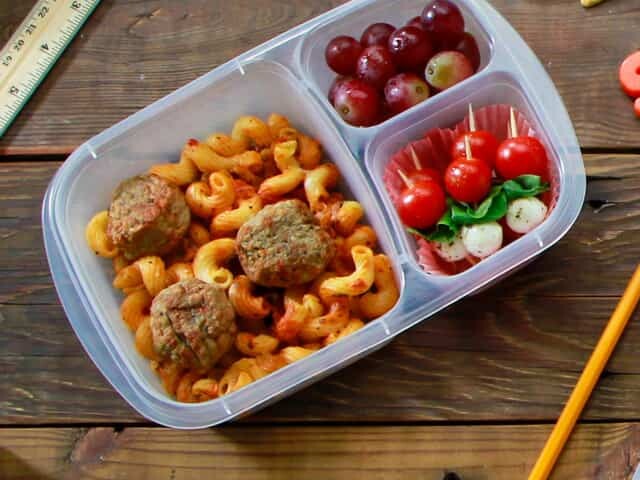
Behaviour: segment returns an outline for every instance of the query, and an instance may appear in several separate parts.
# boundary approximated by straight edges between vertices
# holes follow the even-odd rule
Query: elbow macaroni
[[[370,320],[381,316],[391,309],[395,304],[399,297],[399,291],[396,284],[390,260],[386,255],[381,254],[374,256],[374,264],[375,274],[374,283],[377,291],[364,294],[360,299],[359,309],[365,317]]]
[[[262,334],[257,335],[247,332],[239,332],[236,337],[235,345],[238,350],[245,355],[253,357],[272,353],[279,347],[279,340],[273,336]]]
[[[115,258],[119,253],[117,248],[112,243],[107,234],[108,216],[108,211],[104,210],[94,215],[88,224],[85,230],[85,234],[86,240],[90,248],[98,255],[107,258]]]
[[[260,186],[258,193],[259,196],[267,201],[271,201],[283,196],[298,187],[305,177],[305,172],[299,165],[295,158],[295,154],[297,147],[297,141],[291,140],[276,144],[273,151],[275,163],[281,173],[265,180]]]
[[[332,188],[337,182],[339,178],[339,172],[336,166],[332,164],[325,163],[312,170],[307,173],[304,184],[305,191],[308,202],[312,211],[317,211],[320,207],[322,202],[329,198],[329,193],[327,189]]]
[[[234,204],[236,194],[233,179],[227,171],[223,170],[214,172],[210,174],[208,184],[204,182],[195,182],[189,185],[185,193],[185,199],[192,212],[201,217],[206,218],[210,218],[218,211],[229,208]]]
[[[269,126],[256,116],[243,116],[236,121],[232,129],[231,137],[237,141],[241,141],[248,145],[253,145],[257,147],[265,147],[270,145],[272,141],[272,135]]]
[[[256,196],[240,201],[238,207],[232,210],[228,210],[220,213],[213,218],[210,229],[213,236],[217,237],[230,234],[236,231],[247,221],[258,213],[263,208],[262,199],[256,195]]]
[[[331,163],[323,163],[323,149],[318,141],[293,127],[285,116],[272,113],[265,122],[254,116],[242,116],[234,124],[230,135],[218,132],[210,134],[205,141],[189,140],[181,152],[179,162],[152,166],[148,171],[182,188],[193,220],[178,246],[166,255],[143,257],[129,263],[107,236],[108,210],[97,213],[88,223],[85,233],[87,244],[96,254],[111,259],[115,276],[112,284],[126,295],[120,306],[122,319],[132,331],[136,350],[146,359],[162,381],[166,391],[181,402],[202,402],[233,392],[362,328],[366,321],[382,315],[396,304],[399,294],[389,259],[382,254],[374,255],[377,239],[372,227],[360,224],[366,212],[358,201],[345,199],[334,189],[340,177],[339,169]],[[292,198],[308,203],[317,223],[335,240],[336,254],[324,272],[308,285],[266,290],[253,284],[231,259],[235,254],[235,236],[238,229],[261,210],[264,204]],[[228,297],[238,319],[239,333],[228,341],[233,347],[208,372],[186,369],[156,353],[151,325],[150,308],[154,297],[167,286],[194,277],[228,291]]]
[[[355,267],[355,271],[347,276],[329,278],[323,281],[320,287],[320,294],[321,298],[329,298],[337,296],[354,296],[361,295],[370,289],[374,280],[374,259],[373,252],[368,247],[357,245],[350,250]]]
[[[322,149],[318,141],[308,136],[298,132],[297,139],[299,146],[299,162],[302,168],[309,170],[314,169],[319,165],[322,158]]]
[[[264,297],[253,295],[251,291],[251,283],[249,279],[246,275],[239,275],[233,281],[229,289],[229,299],[238,315],[246,319],[255,321],[264,319],[271,311],[270,306]]]
[[[155,165],[149,169],[149,173],[159,176],[176,185],[181,186],[189,184],[197,179],[199,173],[198,170],[190,158],[184,155],[184,150],[180,157],[180,162],[173,164],[172,163]]]
[[[228,269],[221,266],[229,260],[235,253],[235,239],[223,238],[214,240],[204,245],[199,248],[193,261],[193,268],[194,276],[203,281],[217,286],[223,289],[229,288],[233,280],[233,275]]]

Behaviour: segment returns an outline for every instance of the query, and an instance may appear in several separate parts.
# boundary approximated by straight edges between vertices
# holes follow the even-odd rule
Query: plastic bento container
[[[468,295],[503,278],[557,242],[577,219],[585,195],[585,175],[580,150],[570,119],[553,84],[535,55],[502,17],[483,0],[455,0],[464,12],[467,27],[478,39],[482,57],[481,69],[472,77],[450,89],[372,128],[354,128],[342,122],[324,97],[331,77],[321,52],[332,35],[361,30],[374,21],[403,22],[420,13],[426,0],[354,0],[295,28],[217,68],[85,142],[66,161],[50,184],[43,204],[43,229],[47,255],[55,284],[67,316],[85,350],[114,388],[141,414],[155,422],[175,428],[192,429],[215,425],[257,410],[316,381],[385,345],[401,332]],[[264,116],[272,112],[283,113],[299,128],[321,141],[328,158],[340,167],[345,191],[363,204],[369,224],[376,230],[382,250],[392,259],[401,294],[395,308],[355,333],[229,395],[199,404],[183,404],[168,397],[149,365],[135,350],[133,336],[120,318],[119,305],[123,297],[111,287],[111,263],[95,256],[85,244],[84,228],[94,213],[107,207],[112,191],[121,180],[146,170],[151,164],[175,161],[186,139],[229,130],[237,117],[246,113]],[[497,103],[510,103],[528,118],[546,145],[558,177],[559,195],[556,208],[540,227],[464,273],[449,278],[426,275],[416,263],[413,242],[404,232],[382,184],[382,170],[392,152],[430,128],[447,127],[463,119],[469,101],[477,107]]]

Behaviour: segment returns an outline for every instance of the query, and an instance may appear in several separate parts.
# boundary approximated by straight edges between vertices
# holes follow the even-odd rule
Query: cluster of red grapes
[[[331,85],[328,96],[330,102],[345,121],[354,126],[371,126],[405,110],[437,93],[450,87],[475,73],[480,64],[480,54],[476,41],[472,35],[465,31],[464,19],[458,7],[448,0],[432,0],[424,9],[421,16],[414,17],[404,26],[397,28],[387,23],[374,23],[363,32],[360,41],[350,36],[338,36],[331,40],[326,48],[325,55],[328,66],[339,75]]]

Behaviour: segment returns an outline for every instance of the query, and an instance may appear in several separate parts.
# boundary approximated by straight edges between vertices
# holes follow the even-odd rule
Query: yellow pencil
[[[539,457],[529,476],[529,480],[546,480],[551,472],[592,391],[596,384],[640,298],[640,264],[636,269],[626,289],[582,373]]]

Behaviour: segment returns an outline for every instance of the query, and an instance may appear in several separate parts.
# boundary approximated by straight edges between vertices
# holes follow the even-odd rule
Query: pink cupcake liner
[[[421,139],[411,142],[392,156],[383,173],[383,182],[393,204],[397,209],[404,184],[397,170],[409,173],[416,169],[411,149],[415,152],[420,164],[424,168],[434,168],[443,174],[450,160],[451,149],[456,138],[469,130],[469,117],[451,128],[430,130]],[[451,263],[442,260],[433,249],[429,242],[418,236],[413,236],[416,240],[418,262],[425,272],[434,275],[454,275],[471,267],[473,263],[466,261]],[[474,112],[477,130],[486,130],[495,135],[499,142],[507,138],[511,105],[497,104],[484,107]],[[551,187],[550,191],[542,196],[542,200],[547,204],[549,214],[555,207],[559,193],[558,171],[555,165],[550,165],[548,176]],[[535,130],[524,115],[516,110],[515,115],[518,134],[537,137]]]

